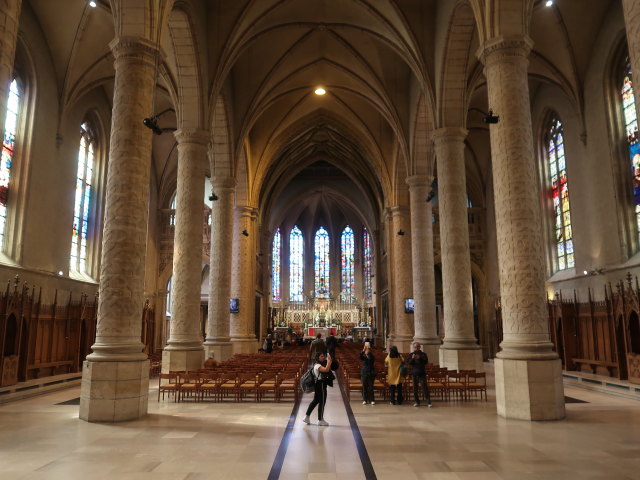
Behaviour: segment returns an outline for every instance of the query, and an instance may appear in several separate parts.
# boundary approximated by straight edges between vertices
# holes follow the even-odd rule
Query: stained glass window
[[[4,244],[4,240],[5,236],[8,198],[11,168],[14,157],[15,146],[20,106],[21,92],[16,79],[11,82],[8,97],[2,149],[2,154],[0,162],[0,249]]]
[[[371,241],[370,236],[366,228],[365,228],[363,232],[363,264],[364,286],[364,296],[366,300],[371,299],[372,295],[372,258]]]
[[[636,228],[640,234],[640,144],[638,130],[638,121],[636,112],[632,78],[632,72],[627,58],[627,66],[621,90],[623,115],[624,116],[625,134],[628,143],[629,153],[629,157],[631,161],[631,170],[633,181],[634,205]]]
[[[558,270],[563,270],[575,267],[573,241],[569,199],[569,194],[563,136],[563,127],[561,121],[553,118],[548,134],[547,156],[554,212],[554,238]]]
[[[74,209],[72,240],[70,260],[70,269],[80,272],[86,272],[87,244],[87,236],[91,197],[92,179],[94,163],[94,153],[95,141],[89,129],[87,123],[83,123],[80,129],[80,140]]]
[[[341,283],[343,300],[347,302],[353,302],[355,291],[354,268],[354,233],[350,226],[346,226],[341,235]]]
[[[314,249],[315,251],[315,297],[328,298],[330,293],[329,288],[329,274],[330,270],[329,259],[329,239],[328,232],[321,226],[317,231],[315,235]]]
[[[275,233],[272,246],[272,301],[280,301],[281,297],[280,289],[281,267],[281,235],[279,227]]]
[[[304,268],[303,239],[301,230],[295,225],[290,234],[290,253],[289,257],[290,267],[290,302],[303,302],[303,292],[304,284],[303,280]]]

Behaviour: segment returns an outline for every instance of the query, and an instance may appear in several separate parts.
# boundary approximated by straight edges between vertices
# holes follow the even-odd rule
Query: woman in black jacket
[[[368,404],[375,405],[373,385],[374,385],[375,376],[374,359],[369,342],[365,342],[363,350],[360,354],[360,358],[362,361],[361,376],[361,380],[363,387],[363,405]]]

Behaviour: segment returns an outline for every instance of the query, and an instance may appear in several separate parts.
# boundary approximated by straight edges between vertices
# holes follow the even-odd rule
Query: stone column
[[[640,119],[640,89],[639,85],[640,79],[640,62],[640,0],[622,0],[622,4],[624,16],[626,33],[630,60],[633,72],[635,104],[638,117]]]
[[[162,371],[196,370],[202,367],[204,360],[203,341],[200,330],[200,301],[203,242],[202,238],[203,220],[203,182],[207,160],[207,148],[210,137],[206,131],[194,129],[181,129],[174,133],[178,143],[178,165],[175,222],[173,261],[172,292],[173,305],[169,339],[163,351]]]
[[[441,341],[437,333],[437,327],[435,295],[435,284],[433,242],[433,228],[431,202],[426,202],[433,178],[425,175],[415,175],[407,178],[410,192],[411,222],[411,240],[413,259],[413,295],[415,302],[414,325],[414,341],[421,344],[429,359],[433,363],[439,359],[439,350]]]
[[[239,299],[239,313],[230,314],[231,334],[231,340],[233,347],[233,353],[253,353],[257,351],[258,343],[254,331],[255,287],[255,240],[256,236],[254,227],[256,218],[256,209],[248,206],[236,207],[234,227],[232,231],[233,241],[233,255],[231,291],[231,297]]]
[[[232,356],[232,345],[230,341],[230,321],[229,300],[231,295],[232,261],[232,243],[235,232],[233,222],[235,189],[236,181],[230,177],[213,177],[211,183],[218,200],[212,203],[211,238],[209,293],[207,336],[204,344],[207,356],[212,352],[218,361],[226,360]]]
[[[553,350],[549,337],[545,285],[545,272],[539,192],[537,188],[536,167],[533,145],[527,69],[531,42],[526,36],[510,37],[498,37],[485,43],[481,57],[485,65],[485,75],[487,79],[489,105],[500,118],[499,123],[490,127],[490,133],[503,325],[503,341],[495,362],[496,397],[498,414],[505,417],[533,420],[564,419],[565,413],[561,361]]]
[[[4,136],[6,111],[10,85],[13,79],[15,53],[21,6],[22,0],[5,0],[0,3],[0,127]]]
[[[396,345],[401,353],[410,351],[414,335],[413,327],[414,321],[412,314],[405,313],[405,299],[412,298],[411,231],[408,212],[406,207],[396,206],[389,209],[388,213],[391,225],[390,242],[391,251],[390,262],[390,277],[392,281],[390,286],[391,298],[390,312],[391,316],[389,339],[389,345]]]
[[[438,173],[440,233],[441,245],[444,328],[444,340],[440,350],[440,365],[454,370],[469,369],[483,371],[482,353],[474,334],[472,286],[470,256],[464,151],[465,147],[464,140],[467,134],[466,129],[449,127],[436,130],[434,134]]]
[[[135,419],[147,414],[149,365],[141,339],[141,318],[144,302],[144,283],[149,197],[151,150],[151,133],[141,121],[153,111],[153,94],[155,86],[155,70],[158,46],[140,37],[121,37],[114,40],[110,45],[115,58],[115,83],[107,182],[96,340],[84,364],[81,392],[80,418],[89,421],[122,421]]]

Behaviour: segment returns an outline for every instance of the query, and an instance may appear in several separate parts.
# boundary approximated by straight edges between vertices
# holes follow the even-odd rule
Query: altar
[[[307,332],[308,336],[315,337],[318,333],[322,335],[322,338],[326,338],[330,335],[337,335],[337,327],[308,327]]]

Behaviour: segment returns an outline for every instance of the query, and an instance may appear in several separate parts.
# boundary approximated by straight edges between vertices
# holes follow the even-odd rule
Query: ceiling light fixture
[[[320,87],[319,87],[315,89],[314,93],[317,95],[321,96],[326,94],[326,90],[324,88]]]
[[[89,1],[89,5],[90,7],[94,8],[98,5],[97,4],[94,0],[90,0],[92,1]]]
[[[554,0],[547,0],[545,5],[547,6],[545,7],[549,7],[552,6],[554,2],[552,1]]]

